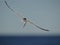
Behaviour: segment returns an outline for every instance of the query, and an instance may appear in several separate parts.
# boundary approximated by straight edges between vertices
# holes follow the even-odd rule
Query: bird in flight
[[[27,23],[29,23],[40,29],[45,31],[49,31],[50,30],[46,29],[40,27],[29,20],[18,13],[14,10],[8,5],[7,1],[4,1],[7,7],[17,15],[20,15],[20,18],[21,16],[24,23],[23,27],[25,27]]]

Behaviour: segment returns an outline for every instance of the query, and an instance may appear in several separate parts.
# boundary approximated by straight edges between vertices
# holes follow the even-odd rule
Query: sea
[[[60,36],[0,36],[0,45],[60,45]]]

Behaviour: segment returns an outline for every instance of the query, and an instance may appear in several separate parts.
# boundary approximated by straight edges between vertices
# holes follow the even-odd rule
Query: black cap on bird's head
[[[26,23],[27,22],[27,18],[23,18],[23,22]]]
[[[23,20],[26,20],[26,18],[23,18]]]
[[[21,21],[25,23],[28,22],[27,19],[28,18],[22,18],[22,20]]]

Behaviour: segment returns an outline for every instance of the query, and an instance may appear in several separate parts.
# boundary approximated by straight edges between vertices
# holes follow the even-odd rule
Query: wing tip
[[[46,30],[44,31],[48,31],[50,30]]]
[[[6,0],[4,1],[6,4]]]
[[[6,0],[4,1],[7,6],[7,1]]]

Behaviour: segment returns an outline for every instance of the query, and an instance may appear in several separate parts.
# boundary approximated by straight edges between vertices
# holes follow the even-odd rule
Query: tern
[[[18,13],[8,5],[7,1],[4,1],[7,7],[17,15],[20,15],[20,18],[21,16],[24,23],[23,27],[25,27],[27,23],[29,23],[40,29],[46,31],[50,31],[47,29],[42,28],[35,24],[31,21],[24,17]]]

